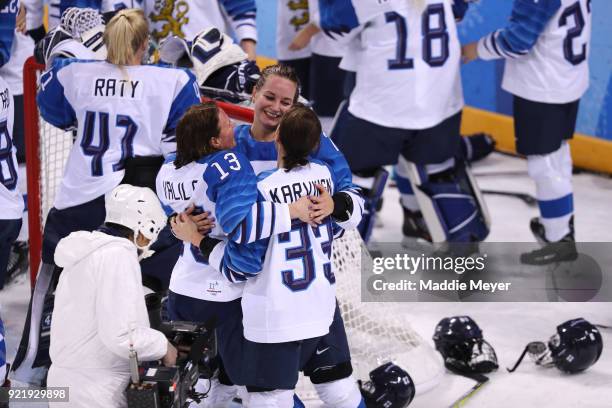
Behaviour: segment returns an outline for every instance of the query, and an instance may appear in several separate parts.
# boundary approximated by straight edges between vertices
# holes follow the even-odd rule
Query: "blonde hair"
[[[149,37],[149,30],[148,23],[142,10],[138,9],[126,9],[118,12],[109,22],[106,27],[104,34],[104,40],[107,50],[107,61],[113,64],[120,65],[129,65],[138,51]]]

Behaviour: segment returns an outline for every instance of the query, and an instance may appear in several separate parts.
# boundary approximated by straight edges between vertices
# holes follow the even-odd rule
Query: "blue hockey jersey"
[[[14,39],[16,22],[16,18],[19,8],[19,0],[10,0],[7,5],[0,10],[0,67],[7,63],[10,58],[12,44]]]

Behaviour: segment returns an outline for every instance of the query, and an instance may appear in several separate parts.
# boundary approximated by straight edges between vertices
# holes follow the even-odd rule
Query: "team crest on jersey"
[[[306,25],[309,21],[308,0],[291,0],[286,4],[290,10],[298,13],[291,18],[290,23],[294,27],[296,32],[300,30],[302,26]]]
[[[190,21],[187,14],[190,9],[187,0],[156,0],[154,10],[149,16],[153,23],[161,22],[163,23],[160,30],[154,29],[152,33],[154,38],[159,42],[161,40],[171,35],[175,35],[181,38],[185,36],[181,28]]]

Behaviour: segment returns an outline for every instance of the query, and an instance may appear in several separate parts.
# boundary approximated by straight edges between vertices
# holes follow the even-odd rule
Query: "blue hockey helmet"
[[[400,367],[390,362],[389,362],[371,371],[369,375],[370,380],[364,383],[359,381],[359,387],[367,408],[403,408],[408,406],[414,397],[415,393],[415,387],[411,378],[407,372]]]
[[[583,318],[578,318],[564,322],[557,327],[557,333],[549,340],[548,345],[554,365],[562,371],[570,373],[577,373],[585,370],[597,362],[602,352],[603,346],[602,336],[597,328]]]
[[[452,317],[443,318],[436,327],[433,338],[436,348],[444,358],[445,364],[448,368],[464,372],[488,373],[498,368],[496,353],[491,345],[484,340],[482,332],[480,328],[472,318],[468,316],[456,316]]]

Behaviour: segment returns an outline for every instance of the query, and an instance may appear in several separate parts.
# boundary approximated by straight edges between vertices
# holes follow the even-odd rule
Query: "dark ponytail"
[[[280,122],[278,130],[278,140],[284,148],[285,154],[283,158],[284,167],[287,172],[296,167],[308,164],[308,157],[319,145],[322,130],[320,121],[314,111],[307,107],[301,104],[296,104],[288,111],[283,116]]]

